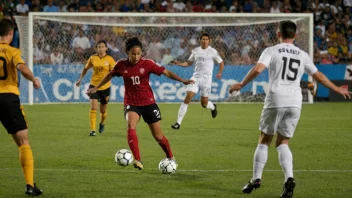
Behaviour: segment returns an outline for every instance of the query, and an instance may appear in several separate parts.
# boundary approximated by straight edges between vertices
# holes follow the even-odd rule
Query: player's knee
[[[128,129],[135,129],[137,124],[137,123],[132,121],[128,121],[127,125]]]
[[[268,146],[270,146],[270,145],[272,141],[273,136],[272,135],[268,135],[262,132],[261,136],[260,137],[259,142],[260,144],[264,144]]]

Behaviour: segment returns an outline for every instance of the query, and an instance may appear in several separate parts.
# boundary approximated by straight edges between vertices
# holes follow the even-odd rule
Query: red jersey
[[[149,77],[151,73],[153,73],[159,76],[164,72],[165,68],[156,64],[155,62],[149,59],[141,58],[137,64],[133,65],[126,59],[119,60],[115,65],[114,69],[110,72],[114,76],[122,76],[124,81],[125,88],[124,105],[143,106],[149,105],[155,103],[155,99],[151,88],[149,84]]]

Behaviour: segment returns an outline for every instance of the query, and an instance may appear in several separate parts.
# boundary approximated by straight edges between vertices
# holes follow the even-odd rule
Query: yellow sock
[[[22,168],[25,178],[26,184],[28,184],[32,186],[34,186],[34,164],[33,156],[32,151],[29,145],[23,145],[19,147],[19,157]]]
[[[94,131],[96,131],[96,110],[90,110],[90,116],[89,114],[90,122],[91,130]]]
[[[106,112],[102,114],[101,112],[100,116],[100,124],[103,124],[107,116],[107,111],[104,111]]]

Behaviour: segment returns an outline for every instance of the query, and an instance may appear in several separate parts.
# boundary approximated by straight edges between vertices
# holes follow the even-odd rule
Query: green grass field
[[[156,167],[165,154],[152,137],[145,122],[140,122],[137,130],[141,153],[145,167],[143,171],[136,170],[131,166],[125,168],[116,165],[113,158],[117,150],[128,147],[126,139],[126,125],[121,104],[109,104],[105,132],[94,137],[89,137],[88,113],[89,104],[75,104],[73,105],[46,105],[24,106],[30,129],[30,140],[35,160],[35,179],[39,187],[43,189],[45,197],[241,197],[277,197],[281,194],[284,177],[278,162],[276,149],[272,146],[269,150],[269,159],[264,171],[261,188],[248,195],[241,194],[241,189],[251,176],[252,160],[258,137],[258,125],[262,104],[218,104],[219,114],[216,119],[212,119],[209,111],[204,110],[199,104],[191,104],[180,131],[174,131],[170,127],[175,121],[179,105],[159,104],[162,114],[162,128],[170,142],[179,166],[175,175],[162,175]],[[295,197],[352,197],[350,181],[352,174],[352,103],[318,103],[311,105],[304,105],[300,122],[290,146],[293,153],[296,184]],[[18,158],[18,150],[9,134],[0,125],[0,197],[24,197],[25,184]]]

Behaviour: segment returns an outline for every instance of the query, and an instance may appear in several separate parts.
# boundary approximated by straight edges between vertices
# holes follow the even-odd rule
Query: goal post
[[[199,45],[198,38],[203,30],[211,35],[211,46],[218,50],[225,63],[223,78],[219,80],[215,78],[217,66],[215,68],[211,93],[208,99],[219,102],[262,102],[268,86],[268,75],[267,71],[260,75],[257,80],[246,86],[241,93],[235,96],[228,95],[227,89],[233,83],[242,80],[251,67],[255,64],[264,48],[278,43],[276,32],[279,22],[285,20],[291,20],[297,23],[297,34],[296,45],[308,53],[313,59],[313,34],[314,30],[312,14],[269,14],[247,13],[236,14],[230,13],[217,14],[209,13],[89,13],[56,13],[30,12],[28,17],[15,17],[20,33],[21,49],[28,66],[42,81],[42,88],[34,91],[32,83],[20,83],[21,101],[28,104],[47,103],[65,103],[86,102],[90,101],[84,92],[89,84],[90,74],[89,72],[79,88],[74,85],[89,56],[93,54],[95,42],[101,38],[107,41],[110,54],[116,59],[126,58],[124,40],[131,36],[138,36],[143,44],[143,56],[149,58],[173,71],[182,77],[189,78],[193,72],[193,66],[187,68],[167,65],[173,59],[186,61],[192,49]],[[181,84],[163,77],[159,78],[152,76],[150,82],[158,102],[181,102],[185,95],[185,87]],[[112,82],[112,88],[110,102],[123,102],[124,87],[122,80],[114,78]],[[85,49],[76,49],[72,41],[82,36],[88,39]],[[313,103],[313,98],[309,91],[304,91],[304,102]],[[304,80],[312,80],[305,75]],[[200,100],[198,95],[194,100]]]

